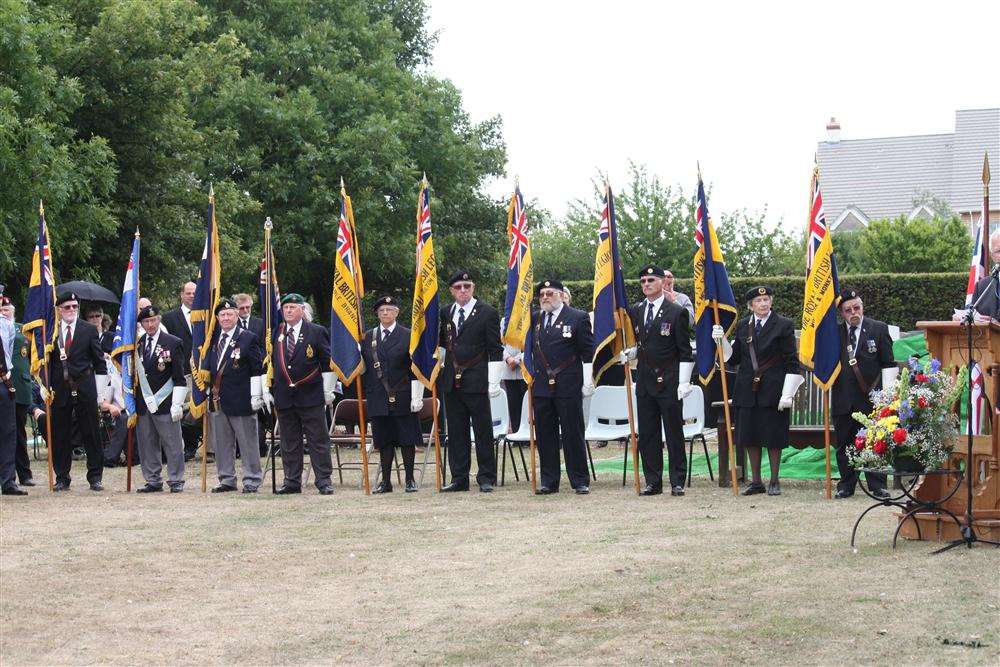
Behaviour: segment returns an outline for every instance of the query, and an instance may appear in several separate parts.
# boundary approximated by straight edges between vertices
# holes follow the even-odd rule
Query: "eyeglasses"
[[[80,305],[76,304],[65,304],[60,306],[60,309],[65,310],[78,310]]]
[[[458,283],[451,286],[454,290],[458,291],[471,290],[473,289],[474,285],[473,283]]]
[[[639,283],[643,284],[652,283],[659,279],[657,278],[641,278]]]
[[[252,305],[242,305],[237,307],[238,311],[243,312],[247,312],[251,311],[252,307]]]
[[[562,294],[561,292],[554,290],[542,290],[539,294],[539,298],[561,298]]]

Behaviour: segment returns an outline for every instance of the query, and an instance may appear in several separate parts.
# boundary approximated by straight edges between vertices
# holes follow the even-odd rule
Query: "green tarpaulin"
[[[818,480],[825,479],[825,459],[823,450],[811,448],[800,450],[792,448],[787,448],[783,451],[780,477],[787,479]],[[595,462],[595,469],[598,475],[611,473],[621,475],[624,460],[624,456]],[[703,452],[696,451],[700,448],[700,441],[696,446],[692,464],[692,475],[699,477],[708,477],[708,466]],[[717,455],[711,451],[715,448],[715,443],[710,443],[709,447],[711,464],[713,473],[717,475],[718,467]],[[837,477],[836,464],[833,460],[833,475]],[[628,466],[631,471],[632,465],[631,459]],[[666,471],[666,459],[663,467]]]

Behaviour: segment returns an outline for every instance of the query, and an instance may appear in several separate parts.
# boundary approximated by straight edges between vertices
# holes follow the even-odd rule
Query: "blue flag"
[[[533,343],[530,324],[532,303],[534,291],[532,257],[529,239],[527,233],[527,220],[523,197],[517,185],[509,205],[507,226],[510,248],[508,263],[508,278],[505,303],[503,342],[522,351],[522,375],[529,386],[533,381],[533,361],[532,357]]]
[[[134,423],[136,414],[134,384],[135,358],[134,353],[137,330],[137,306],[139,291],[140,261],[140,236],[137,230],[135,237],[129,262],[127,267],[111,356],[121,374],[124,400],[124,410],[130,426]]]
[[[836,380],[841,370],[840,357],[840,337],[836,317],[839,298],[839,284],[832,242],[832,235],[826,224],[818,178],[818,166],[814,170],[810,191],[811,195],[809,225],[807,244],[807,272],[805,285],[799,355],[801,363],[812,370],[814,382],[823,389],[829,389]]]
[[[331,302],[330,336],[331,364],[343,384],[348,385],[358,377],[362,368],[362,360],[359,346],[363,336],[360,308],[364,292],[356,229],[351,201],[342,183],[341,187],[342,205],[337,240],[337,251],[335,255]]]
[[[30,346],[31,373],[40,377],[41,384],[47,388],[51,386],[48,370],[48,354],[52,350],[55,325],[55,283],[52,260],[43,205],[39,204],[39,230],[33,258],[22,330],[23,335],[29,340]]]
[[[412,322],[409,349],[412,361],[411,368],[414,374],[426,387],[431,388],[437,376],[440,366],[437,356],[439,337],[439,300],[433,238],[431,223],[430,194],[429,187],[425,176],[418,197],[416,213],[417,232],[416,241],[416,262],[415,281],[411,315]]]
[[[604,202],[598,235],[598,242],[595,263],[595,273],[593,302],[594,320],[593,328],[594,338],[593,374],[594,382],[598,381],[605,370],[617,363],[620,352],[635,345],[634,334],[628,312],[628,305],[618,245],[617,224],[611,187],[606,184]]]
[[[210,371],[203,365],[209,353],[216,321],[215,308],[220,298],[220,267],[218,230],[216,221],[214,189],[210,189],[206,228],[206,238],[191,313],[192,345],[191,371],[193,380],[190,402],[191,414],[195,417],[201,417],[206,407],[210,389],[209,385]]]

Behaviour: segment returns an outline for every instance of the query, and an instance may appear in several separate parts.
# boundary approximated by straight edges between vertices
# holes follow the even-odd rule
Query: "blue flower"
[[[908,365],[911,371],[917,372],[921,370],[919,360],[915,357],[910,357],[908,361]]]
[[[941,367],[941,362],[937,359],[932,359],[930,365],[930,369],[931,373],[937,373]]]

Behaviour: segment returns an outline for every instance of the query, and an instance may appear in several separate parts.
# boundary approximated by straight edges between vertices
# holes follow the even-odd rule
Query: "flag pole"
[[[433,427],[436,470],[436,491],[440,493],[443,483],[443,474],[439,425],[439,412],[437,392],[437,387],[436,383],[432,383],[431,392],[432,390],[433,414]]]
[[[127,437],[126,460],[126,465],[127,469],[126,474],[126,491],[131,493],[132,485],[133,446],[134,426],[127,426]]]
[[[633,382],[630,364],[626,358],[625,367],[625,380],[627,411],[630,430],[630,446],[633,458],[634,488],[638,495],[641,491],[639,465],[638,459],[637,436],[635,425],[635,421],[634,408],[632,398],[632,388]],[[620,315],[616,310],[615,318],[618,329],[619,335],[622,335],[622,340],[624,345],[624,337],[620,321]]]
[[[205,410],[202,416],[202,449],[201,472],[201,493],[207,493],[207,466],[208,442],[210,434],[208,408],[207,404]],[[209,396],[206,401],[206,403],[212,398]]]
[[[367,449],[365,408],[363,386],[360,373],[358,373],[355,383],[358,402],[360,445],[359,444],[363,473],[363,487],[366,495],[370,495],[371,491],[369,475],[369,462]],[[361,313],[361,290],[358,275],[361,269],[359,261],[355,261],[353,274],[354,290],[357,299],[356,318],[359,335],[364,332]],[[356,260],[358,239],[353,218],[353,212],[349,211],[349,220],[353,242],[352,255]],[[341,177],[341,189],[342,197],[347,197],[343,179]]]
[[[738,483],[736,471],[736,458],[730,408],[728,389],[728,381],[726,375],[724,354],[721,345],[715,345],[718,358],[723,400],[724,417],[728,446],[728,454],[732,492],[734,496],[738,494]],[[713,302],[714,325],[721,326],[721,322],[717,302]]]
[[[832,499],[831,445],[830,438],[830,389],[823,389],[824,427],[825,461],[825,495],[827,500]]]
[[[533,390],[531,386],[528,387],[528,410],[529,432],[529,444],[531,467],[531,477],[530,477],[532,493],[537,492],[536,456],[536,442],[535,423],[533,411]],[[513,453],[512,455],[512,463],[513,461]]]
[[[43,370],[44,384],[46,391],[45,403],[46,405],[46,422],[47,456],[48,482],[50,492],[54,490],[53,444],[51,423],[52,413],[51,408],[53,400],[51,385],[49,381],[49,369],[48,360],[47,358]],[[42,337],[43,345],[47,338],[45,322],[43,318],[42,327]]]

